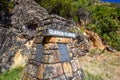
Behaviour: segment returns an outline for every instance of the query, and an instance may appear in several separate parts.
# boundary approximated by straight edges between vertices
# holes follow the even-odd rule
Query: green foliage
[[[88,24],[88,29],[92,30],[96,32],[101,36],[103,40],[108,42],[107,44],[112,46],[117,49],[120,50],[120,46],[119,43],[120,45],[119,39],[120,41],[120,34],[116,33],[119,32],[120,32],[120,23],[118,19],[119,19],[120,13],[120,8],[111,6],[112,5],[93,5],[95,6],[91,6],[90,10],[92,13],[92,18],[94,19],[93,24],[92,22],[89,26]]]
[[[4,72],[1,74],[0,75],[0,80],[20,80],[21,73],[23,69],[24,68],[20,67],[15,69],[14,69],[10,71]]]
[[[76,9],[74,4],[73,1],[74,0],[36,0],[40,5],[47,9],[47,11],[51,14],[52,13],[53,14],[57,14],[67,18],[69,18],[73,17],[73,14],[75,17],[75,13],[73,12],[77,11],[74,9]]]
[[[49,13],[52,14],[56,14],[62,16],[66,18],[73,18],[76,22],[78,19],[77,20],[78,17],[76,15],[77,12],[80,7],[87,7],[91,5],[92,4],[92,0],[34,0],[42,6],[42,7],[46,8]]]

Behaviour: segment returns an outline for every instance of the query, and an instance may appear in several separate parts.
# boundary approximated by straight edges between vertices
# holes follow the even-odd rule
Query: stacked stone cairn
[[[42,34],[45,33],[41,31],[43,31],[43,29],[51,28],[55,29],[59,29],[63,30],[68,31],[71,25],[67,26],[69,21],[67,23],[67,20],[56,15],[53,16],[55,17],[51,17],[51,16],[43,20],[43,28],[39,27],[37,31],[39,32],[35,35],[34,46],[36,46],[37,47],[35,51],[37,52],[32,53],[31,57],[28,62],[24,71],[24,77],[23,75],[22,80],[82,80],[84,79],[84,75],[82,71],[81,66],[79,62],[79,59],[80,55],[78,54],[82,54],[82,53],[79,48],[75,47],[75,43],[76,44],[73,39],[69,38],[50,37],[46,37]],[[62,49],[65,49],[61,51],[59,46],[61,45],[62,44],[64,45]],[[64,26],[62,25],[66,25],[66,27]],[[67,27],[69,28],[66,28]],[[65,50],[67,51],[64,51]]]
[[[40,27],[36,30],[39,32],[35,35],[34,46],[37,47],[35,51],[35,52],[32,53],[31,57],[28,62],[24,71],[24,77],[23,75],[22,80],[84,80],[84,75],[82,71],[81,66],[79,62],[79,59],[80,55],[78,54],[82,54],[82,53],[79,48],[76,48],[75,45],[76,44],[73,39],[69,38],[49,37],[45,37],[42,31],[45,29],[49,28],[65,30],[68,31],[70,27],[68,26],[67,25],[69,24],[66,24],[70,21],[64,20],[66,19],[60,17],[56,15],[55,14],[53,18],[52,16],[54,15],[51,16],[47,18],[42,21],[43,28]],[[61,45],[62,44],[64,45],[62,49],[65,49],[61,51],[59,46]],[[62,25],[65,25],[68,27],[67,29],[65,26]],[[63,20],[65,22],[62,22],[62,18]],[[65,50],[67,51],[64,51]]]
[[[79,58],[75,55],[78,54],[74,52],[74,47],[73,43],[64,43],[67,45],[67,49],[68,53],[68,55],[61,56],[61,54],[67,54],[67,53],[62,53],[60,52],[58,47],[58,43],[47,43],[47,42],[43,44],[44,46],[43,50],[43,54],[41,53],[39,53],[38,57],[42,57],[40,59],[42,60],[36,60],[35,57],[37,57],[33,55],[29,61],[26,68],[25,67],[24,75],[22,79],[23,80],[83,80],[84,78],[83,72],[82,72],[80,63],[79,62]],[[37,52],[41,52],[40,49],[40,44],[38,44],[37,51]],[[64,60],[64,57],[68,57],[68,59],[66,60]]]
[[[74,22],[63,18],[59,16],[52,14],[54,15],[49,15],[47,11],[36,3],[34,0],[12,0],[15,4],[16,5],[14,10],[13,11],[14,14],[11,19],[12,20],[12,24],[14,27],[15,28],[19,30],[19,32],[18,33],[22,35],[27,35],[27,39],[30,40],[30,39],[34,40],[33,46],[32,49],[35,49],[31,51],[31,56],[28,61],[24,70],[23,77],[22,75],[22,80],[84,80],[84,75],[80,65],[79,60],[80,54],[84,54],[83,53],[77,46],[76,48],[77,43],[75,41],[76,39],[60,37],[51,37],[53,36],[47,37],[43,35],[44,31],[48,28],[57,29],[67,31],[68,31],[69,33],[70,29],[74,28]],[[34,30],[32,27],[32,30],[30,26],[34,27]]]

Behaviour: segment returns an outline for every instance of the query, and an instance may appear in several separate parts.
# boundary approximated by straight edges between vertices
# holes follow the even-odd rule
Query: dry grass
[[[94,75],[94,76],[99,78],[95,79],[90,79],[91,80],[120,80],[120,52],[114,53],[105,52],[104,54],[89,56],[90,55],[86,56],[85,56],[80,59],[80,63],[82,64],[82,68],[83,68],[85,72],[89,73],[90,75]],[[89,76],[87,76],[87,78],[92,78]],[[88,80],[89,80],[89,79],[85,79]]]

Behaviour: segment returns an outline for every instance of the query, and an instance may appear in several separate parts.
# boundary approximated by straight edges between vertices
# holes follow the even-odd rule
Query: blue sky
[[[116,3],[120,3],[120,0],[102,0],[100,1],[107,2],[111,2]]]

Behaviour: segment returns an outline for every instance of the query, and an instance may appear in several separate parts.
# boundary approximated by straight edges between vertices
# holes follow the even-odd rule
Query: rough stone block
[[[42,60],[43,63],[55,63],[60,62],[60,52],[57,50],[48,50],[50,51],[46,50],[51,54],[47,55],[48,53],[47,54],[43,53],[46,55],[43,55]]]
[[[54,69],[52,65],[53,64],[47,65],[48,64],[44,65],[44,68],[43,77],[44,75],[43,79],[48,79],[53,77],[53,69]]]
[[[64,62],[63,65],[64,72],[68,80],[69,79],[73,77],[73,75],[72,68],[70,63],[68,62]]]
[[[28,63],[31,64],[35,65],[35,66],[39,67],[41,63],[32,59],[29,59]]]
[[[42,60],[42,63],[50,63],[50,55],[43,55],[42,58],[41,62]]]
[[[63,69],[61,63],[59,63],[52,66],[55,66],[56,70],[54,71],[57,71],[58,75],[62,75],[63,73]]]
[[[71,62],[73,72],[76,72],[77,71],[77,67],[76,64],[74,60],[69,61]]]
[[[33,76],[37,76],[38,72],[38,67],[31,64],[30,63],[27,67],[27,73]]]
[[[75,55],[76,57],[77,52],[76,48],[72,49],[71,50],[71,51],[74,57]]]
[[[72,43],[70,43],[66,46],[70,47],[68,48],[71,49],[75,47],[76,46]]]
[[[79,76],[83,75],[82,71],[80,70],[82,69],[78,70],[77,72]]]
[[[36,54],[31,54],[30,57],[30,59],[34,59],[35,55]]]
[[[26,68],[24,72],[24,73],[21,78],[21,80],[28,80],[28,75],[26,71]]]
[[[53,50],[53,54],[52,55],[54,58],[54,62],[60,62],[60,52],[57,50]]]
[[[44,38],[45,37],[38,36],[34,38],[34,43],[42,43]]]
[[[58,49],[58,48],[57,44],[53,43],[49,43],[45,44],[45,50],[54,50]]]
[[[52,79],[54,80],[61,80],[59,77],[57,78]]]
[[[44,72],[43,76],[44,74],[44,79],[52,78],[57,77],[62,74],[63,74],[63,71],[62,66],[59,62],[58,64],[45,64],[44,68]]]
[[[70,38],[66,38],[54,37],[47,37],[46,40],[46,42],[52,43],[56,43],[54,42],[59,43],[67,43],[71,42],[71,39]]]
[[[66,76],[64,75],[66,74],[62,74],[60,77],[60,80],[67,80]]]
[[[69,54],[70,58],[74,57],[73,56],[73,55],[70,51]]]
[[[43,79],[44,66],[43,64],[40,64],[38,72],[38,79]]]
[[[54,53],[59,54],[60,54],[59,50],[58,49],[56,50],[52,49],[54,50],[49,50],[51,49],[47,50],[44,50],[44,54],[49,55],[56,54]]]
[[[28,75],[21,80],[39,80],[37,78],[30,75]]]
[[[71,80],[81,80],[80,76],[78,75],[76,76]]]
[[[81,67],[79,60],[80,59],[75,59],[75,62],[78,69],[82,68]]]
[[[78,74],[78,71],[77,71],[73,73],[74,75],[75,78]]]
[[[44,50],[44,53],[43,54],[47,55],[51,55],[52,54],[52,50],[47,49],[49,50]]]

